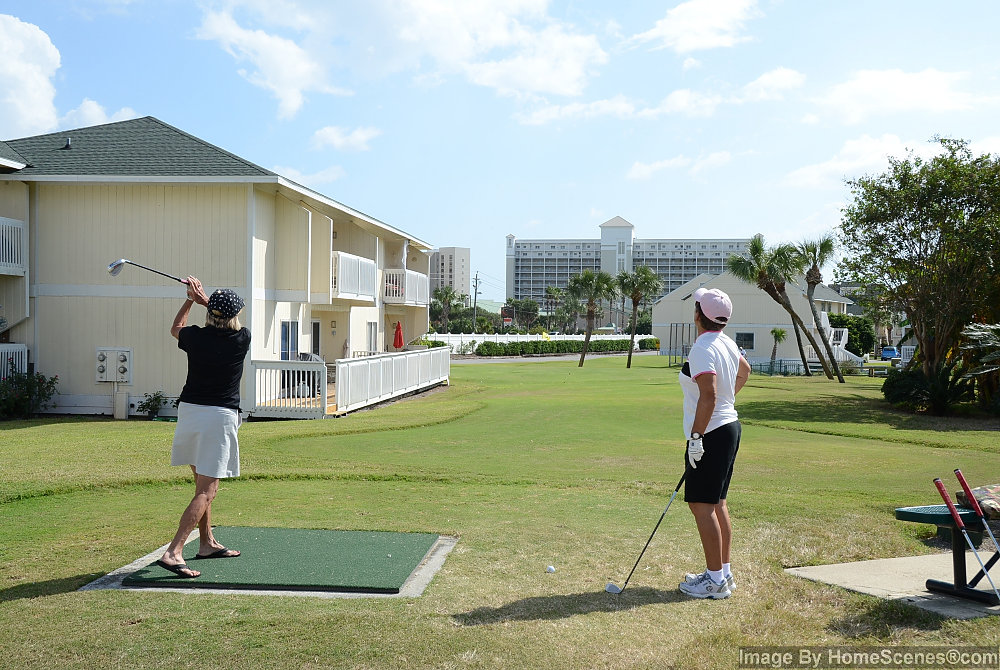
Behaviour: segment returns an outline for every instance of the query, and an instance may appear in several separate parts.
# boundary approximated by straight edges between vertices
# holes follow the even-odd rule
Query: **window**
[[[280,345],[281,347],[280,354],[280,360],[298,360],[298,321],[281,321]]]
[[[378,333],[377,322],[370,321],[366,323],[366,334],[367,352],[378,352],[377,337]]]
[[[752,332],[735,332],[735,342],[737,346],[748,351],[752,351],[754,348],[754,338],[755,334]]]
[[[316,320],[311,322],[312,330],[311,353],[318,355],[320,354],[320,342],[321,338],[320,321]]]
[[[625,249],[626,245],[624,241],[619,241],[618,244],[618,253],[619,255],[623,255],[625,253]]]

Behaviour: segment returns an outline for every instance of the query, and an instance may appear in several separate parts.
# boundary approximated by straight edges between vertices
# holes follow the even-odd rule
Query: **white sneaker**
[[[699,598],[722,599],[730,597],[731,591],[726,580],[720,584],[716,584],[706,572],[697,576],[693,582],[683,581],[679,584],[679,590],[683,593],[692,597]]]
[[[704,573],[697,574],[691,573],[686,573],[684,577],[686,582],[692,583],[698,580]],[[734,592],[736,590],[736,586],[734,578],[731,573],[726,579],[727,584],[731,592]]]

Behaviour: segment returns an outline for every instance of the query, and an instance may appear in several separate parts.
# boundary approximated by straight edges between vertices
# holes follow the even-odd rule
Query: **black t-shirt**
[[[179,331],[178,347],[187,353],[188,361],[187,378],[179,400],[186,403],[240,409],[240,385],[246,353],[249,349],[251,337],[247,327],[237,331],[219,329],[212,327],[187,326]]]

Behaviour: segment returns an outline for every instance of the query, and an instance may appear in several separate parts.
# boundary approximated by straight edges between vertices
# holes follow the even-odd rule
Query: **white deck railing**
[[[389,353],[366,357],[336,360],[337,378],[336,403],[338,412],[351,411],[398,396],[448,382],[450,374],[450,355],[447,348],[440,347],[435,349]]]
[[[358,299],[374,302],[377,294],[376,265],[375,261],[343,252],[335,251],[332,255],[332,293],[334,298]]]
[[[7,344],[0,344],[0,378],[4,377],[10,372],[12,363],[16,372],[25,373],[28,369],[28,353],[27,346],[23,344]]]
[[[23,275],[25,270],[23,251],[23,243],[24,227],[22,222],[12,219],[0,217],[0,274],[6,274]]]
[[[322,361],[275,361],[255,360],[251,362],[255,377],[255,399],[253,407],[249,410],[252,415],[258,417],[285,418],[322,418],[326,415],[328,402],[327,367]]]
[[[425,305],[429,304],[429,276],[411,270],[395,269],[385,269],[384,274],[384,285],[383,296],[386,303],[393,304]]]

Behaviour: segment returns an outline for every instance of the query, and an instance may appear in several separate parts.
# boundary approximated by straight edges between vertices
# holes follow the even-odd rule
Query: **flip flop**
[[[196,575],[186,574],[182,571],[186,570],[194,572],[183,563],[177,564],[168,564],[161,560],[157,560],[155,564],[177,575],[182,578],[195,578],[201,575],[200,573]]]
[[[242,554],[237,550],[230,549],[223,547],[207,555],[198,554],[193,558],[198,559],[234,558],[239,556]],[[233,551],[237,552],[233,554],[228,553]]]

